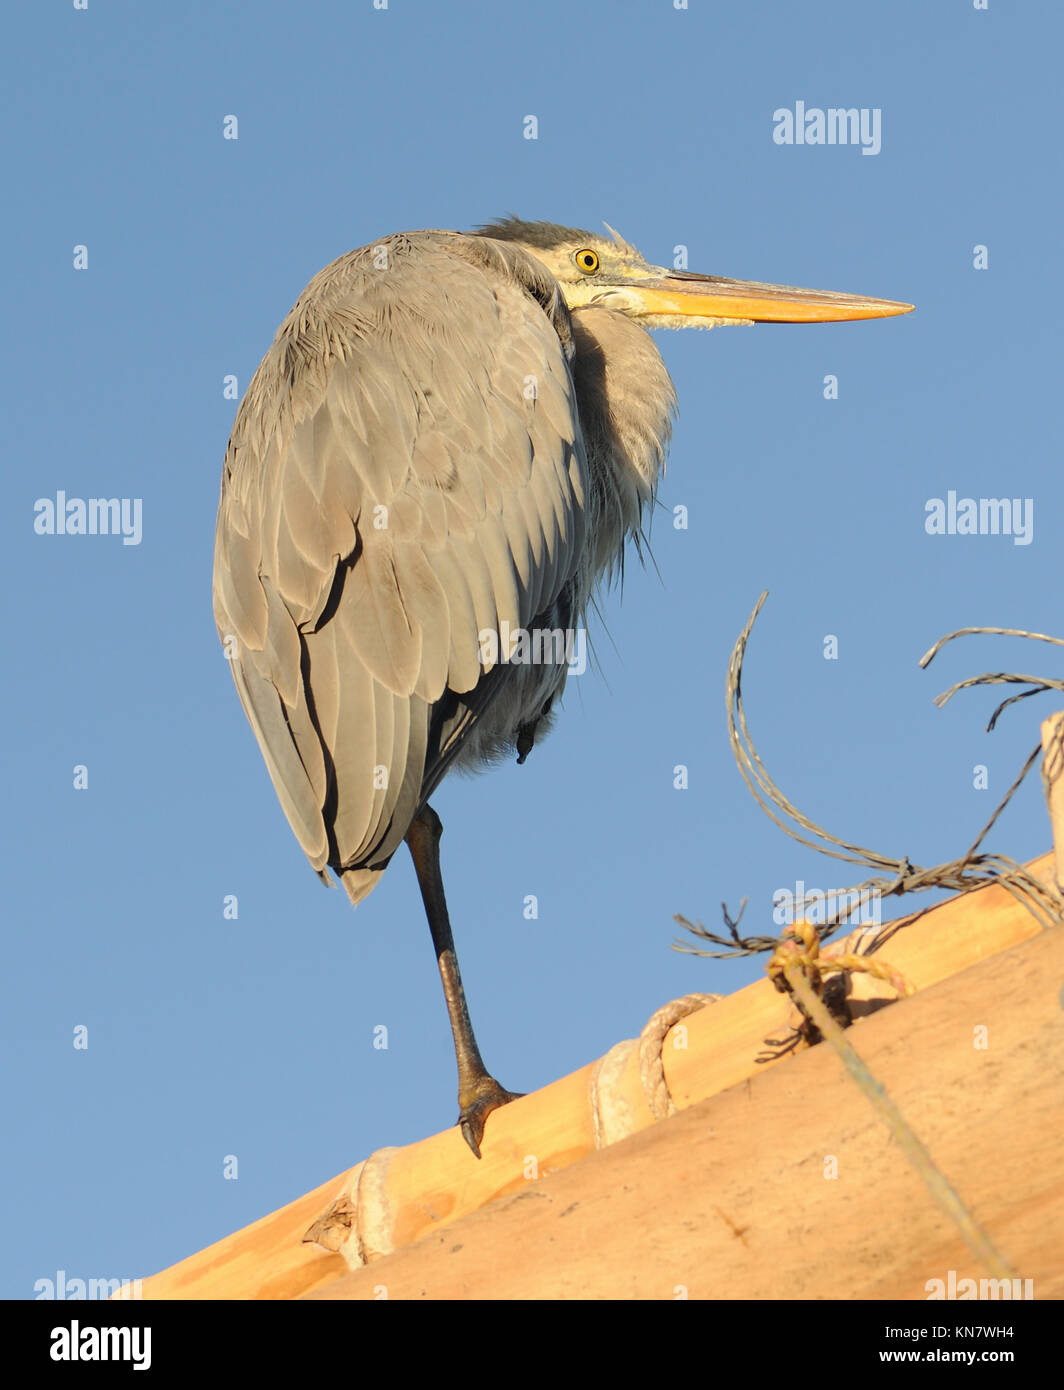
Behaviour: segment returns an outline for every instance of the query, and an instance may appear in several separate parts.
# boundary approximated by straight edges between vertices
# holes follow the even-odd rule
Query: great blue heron
[[[549,726],[568,670],[564,635],[580,626],[597,584],[613,572],[655,492],[671,431],[675,390],[648,329],[755,322],[816,322],[881,317],[907,312],[909,304],[705,276],[653,266],[620,237],[509,218],[467,234],[436,230],[394,234],[340,257],[312,279],[279,329],[238,410],[224,465],[214,564],[214,611],[237,688],[288,821],[319,877],[332,868],[356,905],[370,892],[404,838],[410,847],[434,943],[457,1053],[461,1132],[477,1157],[487,1115],[513,1097],[486,1070],[469,1021],[438,863],[442,824],[427,800],[450,767],[489,765],[515,749],[520,763]]]

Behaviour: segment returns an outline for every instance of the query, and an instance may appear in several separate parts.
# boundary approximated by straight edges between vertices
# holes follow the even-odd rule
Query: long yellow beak
[[[911,304],[834,292],[736,280],[677,271],[659,278],[630,280],[624,286],[638,302],[640,314],[655,318],[706,319],[745,322],[804,323],[835,322],[886,317],[908,313],[915,307]]]

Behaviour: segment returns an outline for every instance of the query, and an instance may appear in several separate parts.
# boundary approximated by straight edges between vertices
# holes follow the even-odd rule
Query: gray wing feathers
[[[587,478],[572,381],[557,333],[543,310],[513,281],[446,252],[435,237],[396,239],[390,269],[375,271],[368,251],[350,253],[314,279],[279,332],[240,406],[227,457],[216,544],[215,607],[220,634],[238,638],[232,672],[287,817],[315,868],[381,865],[395,851],[433,775],[428,739],[433,707],[448,691],[467,696],[484,677],[477,633],[528,626],[554,602],[578,564]],[[367,892],[374,876],[353,873],[352,898]],[[463,736],[474,714],[453,723]]]
[[[294,706],[285,706],[273,681],[259,670],[265,653],[251,653],[245,649],[243,658],[231,661],[233,677],[245,711],[255,733],[284,811],[302,847],[316,870],[323,871],[328,859],[328,839],[320,811],[325,784],[325,769],[320,744],[315,748],[305,697],[300,697]]]

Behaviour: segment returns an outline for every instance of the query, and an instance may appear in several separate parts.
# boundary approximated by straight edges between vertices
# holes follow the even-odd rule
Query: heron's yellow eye
[[[591,248],[578,250],[575,254],[576,265],[584,274],[593,274],[599,269],[599,255]]]

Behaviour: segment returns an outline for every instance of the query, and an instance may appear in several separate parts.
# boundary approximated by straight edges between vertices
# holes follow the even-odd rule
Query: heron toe
[[[495,1110],[514,1100],[521,1098],[526,1093],[513,1093],[506,1090],[490,1075],[486,1074],[475,1084],[469,1097],[459,1095],[461,1109],[458,1124],[462,1135],[476,1158],[481,1158],[480,1147],[487,1118]]]

